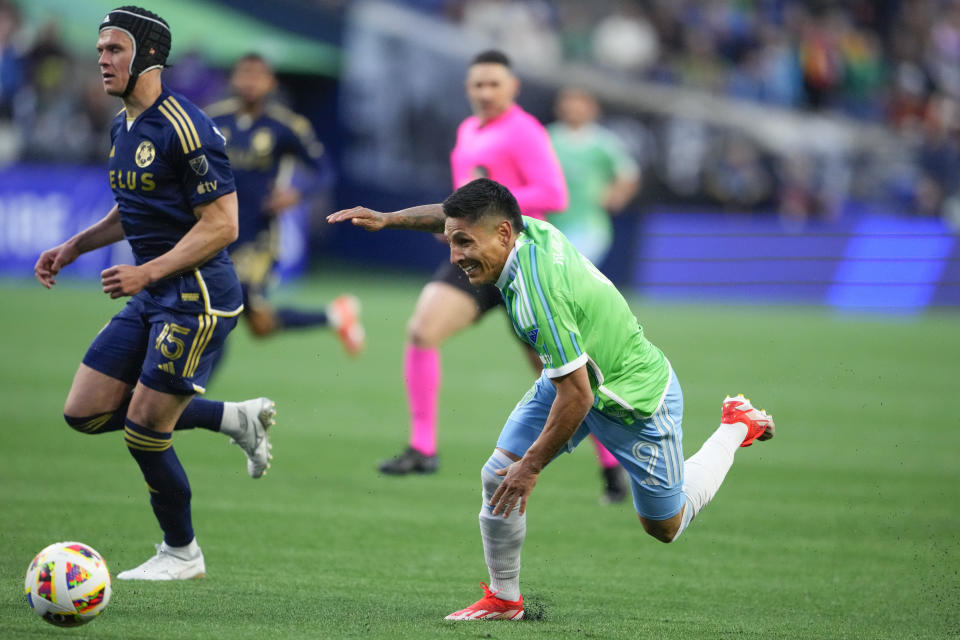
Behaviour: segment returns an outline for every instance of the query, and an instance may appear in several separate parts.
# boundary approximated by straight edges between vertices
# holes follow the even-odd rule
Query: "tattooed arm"
[[[370,231],[378,231],[384,228],[399,228],[424,231],[434,233],[444,233],[445,218],[441,204],[430,204],[412,207],[397,211],[388,213],[379,212],[362,207],[356,207],[336,212],[327,216],[327,222],[332,224],[349,220],[355,225]]]

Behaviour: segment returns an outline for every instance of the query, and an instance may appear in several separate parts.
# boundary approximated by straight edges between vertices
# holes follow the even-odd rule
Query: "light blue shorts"
[[[570,453],[589,433],[593,433],[617,459],[630,475],[635,508],[639,515],[652,520],[666,520],[680,512],[684,504],[682,432],[683,397],[680,385],[672,370],[667,392],[660,405],[651,417],[626,425],[592,408],[565,448]],[[511,412],[495,446],[521,458],[542,431],[556,395],[556,387],[544,373]]]

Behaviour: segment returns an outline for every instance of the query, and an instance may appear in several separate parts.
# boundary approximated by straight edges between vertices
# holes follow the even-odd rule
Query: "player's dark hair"
[[[468,183],[455,191],[442,202],[443,212],[448,217],[462,219],[473,225],[483,219],[502,218],[509,220],[515,232],[521,231],[524,226],[519,206],[513,194],[503,185],[487,178],[479,178]]]
[[[507,55],[500,50],[490,49],[478,53],[471,61],[470,66],[478,64],[498,64],[502,65],[508,69],[512,69],[511,62]]]
[[[266,58],[260,53],[251,51],[244,54],[238,58],[234,64],[235,67],[244,62],[251,62],[263,64],[269,71],[273,72],[272,66]]]

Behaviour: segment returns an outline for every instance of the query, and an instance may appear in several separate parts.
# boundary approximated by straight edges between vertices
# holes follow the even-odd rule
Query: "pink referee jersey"
[[[454,188],[458,188],[479,177],[487,177],[506,186],[516,198],[523,214],[543,220],[548,212],[563,211],[567,205],[567,189],[562,170],[545,129],[535,118],[515,104],[500,116],[482,125],[476,116],[467,117],[459,126],[456,145],[450,155]]]

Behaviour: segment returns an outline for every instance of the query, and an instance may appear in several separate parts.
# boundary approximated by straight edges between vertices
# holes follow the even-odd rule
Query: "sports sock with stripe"
[[[175,430],[181,430],[201,428],[213,431],[221,431],[222,422],[225,411],[225,402],[208,400],[198,397],[194,397],[183,411],[175,426]]]
[[[197,428],[201,428],[217,432],[221,430],[221,424],[224,412],[224,402],[212,401],[198,397],[194,397],[183,411],[175,426],[175,430],[187,430]],[[123,429],[130,400],[129,396],[124,403],[116,410],[89,417],[75,417],[64,414],[64,419],[73,429],[86,434],[102,434]]]
[[[89,417],[75,417],[64,414],[64,418],[68,425],[79,432],[92,435],[112,432],[123,428],[130,400],[129,396],[124,403],[116,410]]]
[[[172,446],[172,434],[154,431],[126,419],[124,430],[125,440],[130,452],[140,467],[149,490],[151,504],[156,517],[164,534],[164,540],[170,547],[182,547],[188,545],[194,538],[191,515],[191,491],[186,474]]]

